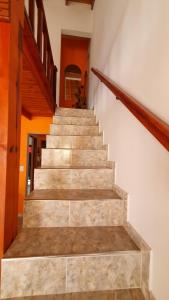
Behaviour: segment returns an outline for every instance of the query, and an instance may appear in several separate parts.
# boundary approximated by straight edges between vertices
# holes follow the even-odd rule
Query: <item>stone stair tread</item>
[[[96,169],[112,169],[112,166],[52,166],[54,167],[50,166],[42,166],[35,169],[48,169],[46,170],[53,169],[75,169],[84,170],[82,169],[88,170],[93,169],[91,170]]]
[[[92,190],[70,189],[66,190],[62,189],[51,189],[47,190],[35,190],[30,193],[27,197],[26,200],[76,200],[96,200],[115,199],[121,199],[117,193],[112,189],[111,190],[107,190],[91,189]]]
[[[142,293],[141,289],[127,289],[125,290],[107,291],[89,292],[69,293],[62,294],[58,295],[48,295],[40,296],[18,297],[13,298],[13,300],[145,300],[145,299]],[[9,298],[5,299],[9,300]]]
[[[67,123],[63,124],[64,123],[61,124],[51,123],[51,125],[58,126],[65,126],[80,127],[98,127],[99,126],[98,123],[94,124],[88,124],[90,125],[86,124],[88,125],[84,124],[86,125],[82,124],[77,124],[79,125],[75,124],[65,124]]]
[[[88,137],[92,137],[90,138],[101,136],[103,136],[103,132],[99,132],[98,134],[59,134],[55,133],[57,134],[51,133],[47,135],[54,136],[58,136],[59,138],[59,136],[63,137],[67,136],[72,137],[82,137],[82,138],[87,136]],[[69,126],[68,124],[67,126]]]
[[[101,136],[104,134],[101,132],[100,131],[99,135],[94,134],[96,135],[88,135],[90,134],[86,135],[77,135],[79,134],[75,135],[76,134],[72,135],[68,135],[66,134],[61,136],[62,138],[65,137],[69,137],[67,138],[74,137],[79,137],[83,138],[88,137],[92,138]],[[46,135],[47,136],[58,137],[56,136],[60,137],[60,135],[52,134],[51,133]],[[69,126],[68,124],[67,126]]]
[[[126,231],[123,226],[113,226],[111,227],[83,227],[77,228],[78,227],[47,228],[23,228],[18,234],[16,238],[5,254],[5,258],[19,258],[28,257],[61,256],[88,255],[108,254],[121,251],[137,251],[138,253],[139,249],[131,238]]]

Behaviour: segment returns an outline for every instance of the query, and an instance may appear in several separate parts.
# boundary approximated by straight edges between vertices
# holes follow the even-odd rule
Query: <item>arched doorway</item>
[[[65,92],[64,97],[65,101],[70,101],[75,104],[76,103],[78,99],[78,95],[81,87],[81,79],[82,73],[80,68],[76,65],[69,65],[65,68],[64,72],[65,78],[64,82],[65,86]]]
[[[62,35],[61,44],[61,60],[60,83],[60,107],[67,107],[86,108],[88,83],[89,48],[90,40],[89,38],[85,38]]]

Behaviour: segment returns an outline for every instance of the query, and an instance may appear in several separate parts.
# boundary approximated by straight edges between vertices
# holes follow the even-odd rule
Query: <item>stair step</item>
[[[14,300],[145,300],[145,299],[142,293],[141,289],[128,289],[124,290],[108,291],[88,292],[73,293],[58,295],[48,295],[42,296],[22,297],[12,299]]]
[[[110,200],[80,200],[76,201],[72,200],[68,201],[62,200],[27,200],[25,203],[25,210],[23,220],[23,226],[28,228],[29,227],[70,227],[74,226],[78,227],[89,226],[117,226],[124,225],[126,221],[125,210],[125,205],[124,200],[116,199]]]
[[[53,135],[58,135],[62,136],[67,135],[73,136],[75,135],[79,136],[86,135],[93,136],[99,135],[99,126],[97,125],[89,125],[91,126],[83,125],[61,125],[51,124],[50,127],[50,134]]]
[[[141,272],[141,252],[132,240],[123,227],[89,227],[85,228],[35,228],[23,229],[18,235],[15,240],[6,253],[4,259],[2,259],[1,282],[1,298],[38,295],[58,294],[75,292],[105,290],[110,290],[136,288],[140,288]]]
[[[76,136],[61,136],[47,135],[46,140],[47,144],[47,148],[58,148],[77,149],[87,149],[106,149],[108,148],[104,145],[103,147],[103,138],[100,134],[100,136]]]
[[[15,258],[32,257],[55,256],[62,256],[83,255],[98,254],[111,253],[115,251],[140,251],[136,245],[122,226],[113,226],[111,227],[92,227],[50,228],[24,228],[17,236],[15,240],[9,248],[5,254],[5,258]]]
[[[34,191],[28,198],[25,203],[25,208],[23,220],[23,227],[70,227],[74,226],[78,227],[91,226],[117,226],[122,225],[126,222],[125,205],[125,201],[112,191],[96,190],[83,190],[85,191],[77,190],[53,190],[55,191],[41,190],[39,191]]]
[[[98,166],[105,167],[108,165],[107,158],[107,150],[87,150],[67,149],[42,149],[42,163],[41,161],[42,166],[53,166],[51,167],[58,166],[87,166],[85,165],[92,166]]]
[[[96,118],[94,116],[89,118],[88,116],[88,118],[84,117],[68,117],[58,116],[54,116],[53,119],[53,123],[59,125],[96,125]]]
[[[61,116],[72,117],[88,117],[90,118],[94,116],[94,112],[93,110],[85,109],[81,109],[65,108],[60,108],[62,107],[58,108],[57,107],[55,115]]]
[[[72,200],[76,201],[81,200],[95,200],[114,199],[121,199],[119,195],[112,189],[100,189],[102,190],[96,189],[85,189],[87,190],[79,189],[73,189],[69,190],[63,189],[65,190],[59,189],[47,189],[43,190],[35,190],[30,193],[25,200]]]
[[[34,176],[34,188],[37,189],[98,189],[112,189],[114,181],[114,169],[109,168],[105,168],[87,167],[80,168],[82,167],[60,168],[47,168],[35,169]]]

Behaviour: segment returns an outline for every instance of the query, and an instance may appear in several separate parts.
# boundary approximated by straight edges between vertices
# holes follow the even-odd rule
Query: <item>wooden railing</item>
[[[92,68],[92,72],[103,82],[116,97],[116,99],[120,100],[129,110],[153,135],[169,152],[169,125],[163,121],[157,116],[131,96],[127,93],[114,82],[112,80],[96,69]]]
[[[52,96],[53,96],[54,106],[56,102],[56,86],[57,68],[54,63],[52,52],[51,48],[49,35],[47,25],[44,8],[42,0],[28,0],[28,10],[27,15],[31,29],[33,35],[38,48],[41,61],[43,65],[44,71],[50,87]]]

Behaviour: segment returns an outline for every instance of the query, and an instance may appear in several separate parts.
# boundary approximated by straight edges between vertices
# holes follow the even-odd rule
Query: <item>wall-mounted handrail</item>
[[[53,104],[55,108],[56,100],[56,78],[57,68],[54,63],[50,41],[47,24],[44,8],[42,0],[28,0],[28,15],[30,27],[36,43],[39,51],[39,53],[46,77],[49,83],[49,84],[53,98],[54,103]],[[37,16],[36,18],[35,14],[37,10]]]
[[[153,113],[143,105],[137,101],[134,97],[131,96],[127,93],[108,77],[98,70],[94,68],[92,68],[92,72],[103,82],[116,97],[116,99],[120,100],[129,110],[153,135],[169,152],[169,125],[163,121],[156,115]]]

